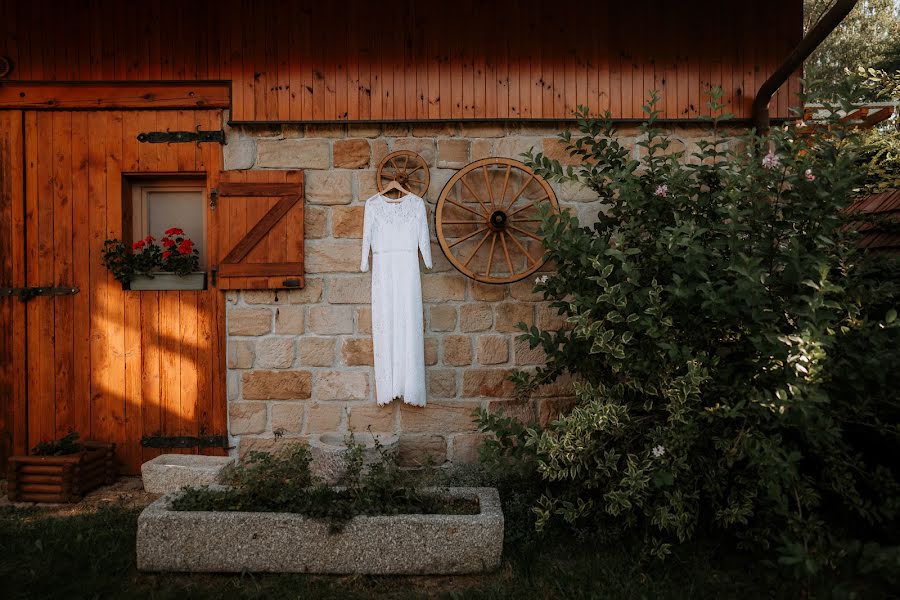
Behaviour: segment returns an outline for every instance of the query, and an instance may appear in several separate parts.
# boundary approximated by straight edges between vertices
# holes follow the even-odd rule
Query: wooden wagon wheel
[[[400,150],[391,153],[384,157],[377,168],[377,188],[381,193],[391,180],[396,181],[405,188],[417,196],[424,197],[430,184],[430,173],[429,168],[423,157],[413,151],[407,150]],[[392,190],[385,195],[394,198],[400,197],[400,191]]]
[[[554,212],[558,211],[558,201],[551,186],[522,162],[507,158],[487,158],[470,163],[451,178],[441,192],[435,214],[436,232],[441,248],[447,258],[460,272],[480,282],[501,284],[519,281],[536,272],[544,264],[542,238],[538,231],[541,205],[549,206]]]

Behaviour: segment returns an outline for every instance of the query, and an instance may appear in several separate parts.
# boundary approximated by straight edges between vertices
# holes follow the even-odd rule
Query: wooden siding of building
[[[644,3],[595,2],[560,5],[532,0],[485,2],[467,0],[445,3],[348,1],[343,3],[233,0],[145,0],[137,3],[114,0],[0,0],[0,52],[13,62],[12,80],[97,81],[225,80],[233,82],[232,121],[382,121],[570,118],[577,105],[586,105],[596,112],[610,110],[614,118],[639,120],[648,91],[660,90],[662,118],[691,119],[710,114],[703,91],[721,84],[729,113],[748,119],[754,93],[802,37],[802,1],[764,0],[737,3],[703,0]],[[796,73],[772,100],[772,117],[786,117],[800,87]]]

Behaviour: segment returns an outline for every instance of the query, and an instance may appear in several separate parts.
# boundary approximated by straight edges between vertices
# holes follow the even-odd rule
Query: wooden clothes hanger
[[[402,198],[392,199],[385,197],[387,202],[396,203],[400,202],[406,195],[411,195],[412,193],[395,180],[391,180],[382,191],[382,194],[395,190],[403,194]]]

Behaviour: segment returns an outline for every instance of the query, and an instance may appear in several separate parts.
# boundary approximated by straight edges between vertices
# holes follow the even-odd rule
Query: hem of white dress
[[[420,403],[403,400],[403,403],[408,405],[420,407],[424,407],[427,405],[424,401]],[[386,402],[376,401],[376,404],[381,407],[386,406],[392,403],[394,399],[390,399],[392,400]]]

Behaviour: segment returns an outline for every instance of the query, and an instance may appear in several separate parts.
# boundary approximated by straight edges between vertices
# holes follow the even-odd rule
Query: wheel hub
[[[498,231],[502,230],[506,227],[508,218],[506,213],[500,210],[496,210],[491,214],[490,219],[490,226],[494,231]]]

